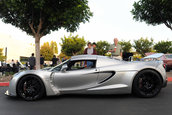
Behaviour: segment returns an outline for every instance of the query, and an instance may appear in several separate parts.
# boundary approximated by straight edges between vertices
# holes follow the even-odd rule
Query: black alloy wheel
[[[160,91],[162,87],[162,80],[160,76],[156,71],[150,70],[144,70],[140,72],[139,72],[134,79],[133,83],[133,87],[132,90],[134,94],[140,97],[144,97],[147,98],[156,96]]]
[[[29,76],[25,76],[19,80],[21,81],[18,82],[17,89],[17,94],[21,97],[27,101],[31,101],[40,99],[41,98],[45,95],[45,88],[43,83],[40,78],[37,77],[33,75],[27,75]]]

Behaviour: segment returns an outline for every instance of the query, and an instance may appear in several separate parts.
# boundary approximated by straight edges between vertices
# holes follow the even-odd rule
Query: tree
[[[5,60],[5,56],[3,54],[3,48],[0,48],[0,61],[4,61]]]
[[[66,59],[70,59],[71,57],[72,56],[67,56],[61,52],[58,56],[61,61],[62,61],[62,58],[65,57]]]
[[[61,38],[62,42],[60,45],[61,45],[61,52],[68,56],[78,55],[76,54],[83,52],[84,52],[84,48],[86,44],[86,42],[83,36],[82,38],[78,37],[78,35],[74,36],[71,35],[67,37],[65,35],[64,38]]]
[[[154,45],[154,50],[155,48],[156,52],[163,53],[172,53],[172,41],[161,41],[159,42]]]
[[[95,44],[98,44],[96,46],[97,54],[99,55],[103,55],[104,56],[109,50],[110,44],[106,41],[99,41]]]
[[[57,43],[55,41],[51,41],[50,44],[50,48],[52,49],[53,53],[54,54],[58,54],[58,50]]]
[[[40,69],[40,39],[44,36],[48,34],[52,31],[58,30],[62,28],[66,29],[68,31],[73,32],[77,30],[79,26],[80,23],[84,23],[88,21],[92,15],[92,13],[89,8],[88,5],[88,1],[86,0],[0,0],[0,17],[4,23],[10,23],[14,26],[21,29],[21,30],[34,37],[35,39],[35,43],[36,63],[36,69]]]
[[[161,24],[165,24],[166,26],[172,30],[172,0],[139,0],[138,2],[134,2],[133,7],[134,5],[134,7],[131,12],[133,15],[133,19],[135,19],[137,21],[142,21],[140,22],[144,21],[148,24],[157,25]]]
[[[129,39],[129,41],[125,41],[123,40],[118,43],[121,45],[123,52],[130,52],[132,46]]]
[[[149,40],[146,38],[147,39],[141,38],[137,40],[134,40],[134,42],[133,47],[137,50],[135,51],[139,53],[143,56],[145,56],[145,53],[150,52],[152,48],[153,43],[153,39]]]
[[[50,46],[49,42],[45,42],[41,47],[40,52],[43,56],[46,61],[51,61],[53,57],[54,54],[53,51]]]

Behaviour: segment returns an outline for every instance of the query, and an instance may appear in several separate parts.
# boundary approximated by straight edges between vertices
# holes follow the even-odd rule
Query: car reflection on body
[[[12,96],[17,96],[21,97],[26,100],[36,100],[42,98],[43,96],[47,96],[67,94],[123,94],[132,93],[139,97],[143,97],[147,98],[156,96],[160,92],[161,88],[166,86],[167,82],[166,73],[162,65],[162,61],[146,62],[130,62],[122,61],[103,56],[93,55],[77,55],[79,56],[74,56],[70,59],[55,67],[42,70],[29,70],[25,71],[15,74],[13,78],[10,82],[9,88],[6,92],[7,95]]]

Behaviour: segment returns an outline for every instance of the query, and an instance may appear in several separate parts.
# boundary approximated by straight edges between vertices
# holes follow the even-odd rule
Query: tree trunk
[[[39,36],[35,36],[35,47],[36,61],[36,70],[39,69],[40,69],[40,40]]]
[[[40,20],[38,21],[40,21],[38,26],[37,33],[35,30],[33,26],[33,22],[31,23],[29,23],[29,25],[32,31],[35,38],[35,47],[36,61],[36,69],[40,69],[40,40],[43,35],[44,34],[40,34],[40,30],[41,32],[43,22],[42,21],[41,17],[40,15]],[[41,13],[40,14],[41,16]]]

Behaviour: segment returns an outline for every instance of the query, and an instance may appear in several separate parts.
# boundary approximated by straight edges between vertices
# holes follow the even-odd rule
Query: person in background
[[[34,55],[34,53],[32,53],[30,58],[29,59],[30,70],[33,70],[35,67],[36,61]]]
[[[122,49],[120,44],[118,44],[118,39],[116,38],[114,38],[114,44],[111,44],[109,49],[109,53],[110,51],[111,53],[112,58],[116,58],[117,59],[122,60]]]
[[[9,68],[10,66],[10,71],[11,69],[13,73],[14,72],[15,74],[16,70],[17,67],[15,62],[12,58],[11,64],[10,62],[9,66],[10,64]]]
[[[2,73],[2,62],[0,60],[0,78],[3,74]]]
[[[66,57],[65,56],[62,58],[62,62],[66,61]]]
[[[44,67],[47,67],[47,65],[48,64],[44,63]]]
[[[95,51],[96,56],[97,54],[97,49],[96,48],[97,44],[94,42],[93,41],[92,46]]]
[[[17,71],[21,70],[20,69],[20,64],[18,60],[16,61]]]
[[[88,42],[87,46],[89,47],[85,48],[84,53],[84,54],[91,55],[96,55],[98,53],[96,51],[92,46],[91,42]]]
[[[54,55],[52,59],[52,66],[56,66],[57,64],[58,59],[57,59],[55,55]]]
[[[96,55],[97,53],[95,49],[93,47],[91,43],[92,42],[88,42],[87,46],[89,46],[84,50],[84,54],[91,55]],[[93,64],[91,61],[85,61],[85,67],[91,67]]]
[[[26,66],[27,71],[29,69],[28,66],[28,62],[26,62],[25,64]]]
[[[41,53],[40,58],[40,64],[41,70],[44,66],[44,58]]]
[[[96,49],[96,45],[98,45],[94,42],[93,42],[92,46],[95,50]]]
[[[12,60],[10,64],[10,67],[13,67],[15,63],[13,59]]]
[[[19,68],[20,64],[18,60],[17,59],[16,63]]]
[[[60,64],[61,62],[60,58],[61,57],[57,56],[58,62],[57,60],[57,64]]]

